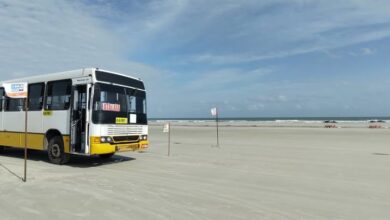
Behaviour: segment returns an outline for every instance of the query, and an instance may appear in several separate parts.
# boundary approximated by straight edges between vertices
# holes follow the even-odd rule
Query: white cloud
[[[113,15],[113,11],[105,5],[87,5],[77,1],[56,1],[46,0],[28,1],[0,0],[0,80],[40,74],[57,72],[88,67],[98,67],[142,78],[145,82],[149,93],[149,112],[153,114],[162,108],[158,98],[153,98],[170,90],[168,83],[160,83],[172,76],[167,71],[142,63],[129,60],[127,56],[129,48],[126,47],[127,36],[116,33],[112,24],[94,14],[96,11]]]
[[[361,51],[363,55],[371,55],[375,53],[375,50],[368,48],[362,48]]]
[[[125,39],[121,36],[112,34],[110,30],[97,18],[90,15],[90,13],[84,5],[77,2],[69,1],[38,0],[33,2],[27,1],[2,0],[0,4],[0,65],[2,68],[0,77],[3,79],[22,75],[46,73],[80,68],[85,67],[98,67],[120,71],[131,74],[133,73],[141,77],[146,77],[150,74],[155,74],[156,70],[144,64],[128,61],[122,55],[126,49],[121,47],[121,43]]]
[[[336,2],[307,0],[247,1],[242,2],[232,1],[183,1],[176,1],[168,0],[149,3],[144,10],[129,13],[128,19],[128,30],[135,53],[147,47],[152,48],[158,53],[183,58],[189,63],[198,62],[212,64],[237,64],[285,57],[319,51],[329,50],[390,37],[390,2],[383,0],[373,2],[368,1],[345,0]],[[135,31],[137,36],[133,35]]]
[[[231,90],[231,88],[237,89],[243,86],[248,83],[251,83],[260,79],[264,76],[272,73],[272,69],[268,68],[258,68],[250,70],[246,70],[238,68],[225,68],[227,69],[222,68],[222,69],[213,70],[204,72],[199,74],[196,79],[192,80],[184,85],[185,88],[194,90],[203,88],[207,88],[207,90],[216,90],[224,89]]]

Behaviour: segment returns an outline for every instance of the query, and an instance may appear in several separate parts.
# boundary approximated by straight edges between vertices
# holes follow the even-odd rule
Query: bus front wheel
[[[47,152],[48,152],[48,157],[51,163],[56,164],[60,164],[58,165],[64,164],[68,162],[70,158],[70,155],[64,152],[64,148],[63,141],[61,136],[53,136],[49,141]]]

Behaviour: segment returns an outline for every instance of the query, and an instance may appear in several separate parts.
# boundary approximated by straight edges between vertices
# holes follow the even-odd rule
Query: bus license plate
[[[116,117],[116,124],[127,124],[128,123],[128,119],[123,117]]]

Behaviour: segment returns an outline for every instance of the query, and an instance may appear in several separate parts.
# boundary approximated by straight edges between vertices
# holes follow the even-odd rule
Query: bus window
[[[135,105],[136,107],[136,112],[140,114],[146,114],[146,99],[145,92],[143,91],[138,91],[135,93],[136,97],[136,101],[135,99],[136,105]]]
[[[42,109],[43,102],[44,84],[45,83],[37,83],[35,84],[30,84],[28,90],[29,101],[28,106],[29,106],[28,110],[31,111],[38,111]]]
[[[24,99],[22,98],[12,98],[6,97],[5,100],[5,111],[22,111],[24,106]]]
[[[70,105],[71,85],[71,81],[69,80],[62,80],[60,81],[53,81],[48,83],[47,86],[47,92],[45,108],[47,110],[66,110],[68,109]]]
[[[136,97],[134,96],[127,96],[128,98],[128,112],[135,113],[136,111]]]
[[[4,88],[0,88],[0,111],[4,110],[3,109],[3,105],[4,95]]]
[[[147,124],[146,109],[145,92],[129,88],[114,85],[110,85],[101,83],[96,83],[95,87],[92,119],[94,123],[99,124],[116,124],[116,118],[129,118],[131,114],[136,114],[137,119],[137,123],[142,124]]]
[[[146,105],[145,92],[143,91],[139,91],[132,89],[127,88],[126,91],[127,97],[127,101],[128,107],[127,105],[128,112],[133,113],[147,114],[146,113]]]
[[[117,86],[108,85],[104,84],[98,84],[96,85],[95,100],[94,111],[115,112],[126,112],[126,97],[124,88]]]

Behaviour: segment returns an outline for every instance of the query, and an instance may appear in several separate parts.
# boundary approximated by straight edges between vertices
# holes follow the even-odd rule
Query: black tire
[[[101,154],[98,156],[102,159],[108,159],[112,157],[115,153],[109,153],[107,154]]]
[[[64,148],[63,141],[61,136],[53,136],[49,141],[48,147],[47,151],[49,160],[51,163],[60,165],[69,162],[70,156],[70,155],[64,152]]]
[[[5,149],[5,147],[4,146],[0,146],[0,153],[3,153]]]

